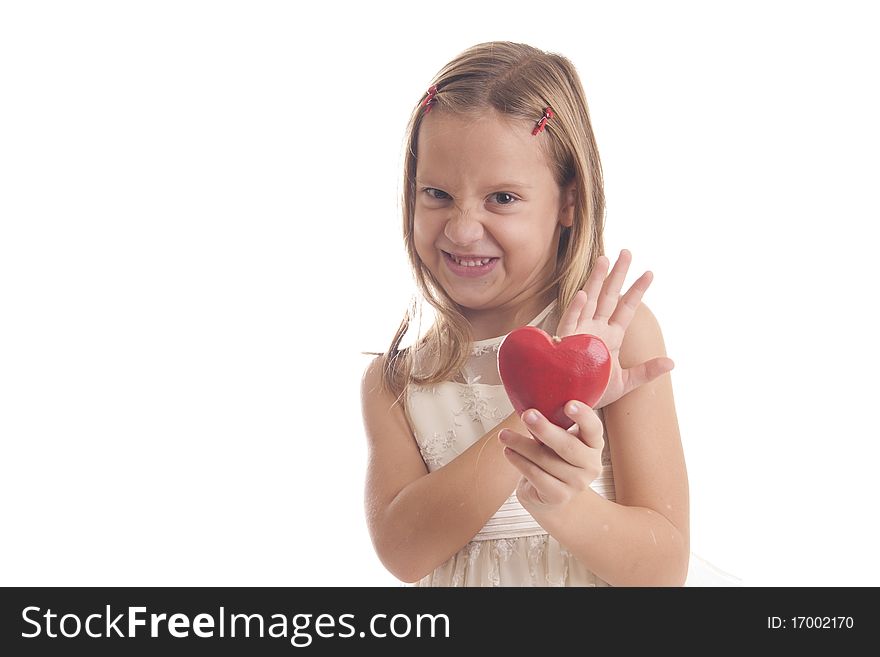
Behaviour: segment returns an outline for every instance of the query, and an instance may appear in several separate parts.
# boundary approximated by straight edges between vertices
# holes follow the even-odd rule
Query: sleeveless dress
[[[428,587],[537,586],[576,586],[605,587],[610,585],[584,566],[540,526],[520,504],[514,492],[474,537],[446,562],[414,585]],[[405,391],[404,406],[409,423],[429,471],[441,468],[467,449],[513,411],[498,374],[497,353],[504,336],[474,342],[469,359],[457,379],[428,386],[408,385]],[[686,586],[736,586],[740,582],[692,553]],[[607,433],[602,458],[602,471],[590,487],[608,500],[615,501],[614,480]],[[554,300],[528,324],[554,334],[559,319]],[[604,423],[603,411],[599,409],[597,413]]]

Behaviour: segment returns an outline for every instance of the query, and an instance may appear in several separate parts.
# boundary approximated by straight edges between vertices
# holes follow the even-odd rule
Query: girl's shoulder
[[[394,387],[398,387],[402,390],[407,388],[410,380],[406,373],[422,376],[436,363],[437,357],[435,351],[420,343],[405,348],[393,356],[394,362],[389,363],[389,354],[371,354],[375,357],[367,364],[363,373],[361,385],[362,398],[389,391],[388,381],[393,379],[396,383]],[[393,395],[398,403],[402,395]],[[393,373],[388,371],[390,367],[394,368]]]
[[[381,396],[386,389],[384,382],[384,377],[386,362],[386,357],[383,353],[375,356],[367,365],[362,375],[361,384],[361,395],[362,403],[366,404],[368,400],[372,400]]]

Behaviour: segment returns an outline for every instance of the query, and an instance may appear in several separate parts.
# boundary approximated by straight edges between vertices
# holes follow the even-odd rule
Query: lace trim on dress
[[[500,341],[492,344],[480,344],[473,347],[471,352],[473,356],[483,356],[491,351],[498,352],[500,348]]]
[[[497,407],[491,404],[484,396],[482,392],[479,388],[475,387],[481,378],[480,376],[467,378],[463,387],[459,390],[459,394],[464,401],[463,407],[453,413],[457,416],[463,413],[468,415],[471,421],[475,422],[479,422],[483,419],[488,419],[498,421],[502,420],[504,416]]]
[[[454,443],[456,436],[454,429],[450,429],[444,433],[434,432],[431,437],[426,440],[420,441],[420,451],[424,461],[430,466],[438,467],[443,461],[443,455]]]

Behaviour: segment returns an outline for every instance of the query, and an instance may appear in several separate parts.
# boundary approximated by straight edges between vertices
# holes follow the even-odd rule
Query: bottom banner
[[[610,589],[424,589],[400,588],[8,588],[2,590],[2,653],[6,655],[125,654],[143,651],[162,655],[214,653],[227,649],[238,654],[283,654],[302,649],[315,654],[348,654],[358,651],[410,654],[415,650],[431,653],[458,649],[526,650],[591,649],[607,644],[617,649],[638,648],[678,649],[685,646],[713,650],[743,647],[808,645],[812,648],[861,645],[873,626],[875,613],[869,610],[866,591],[838,588]]]

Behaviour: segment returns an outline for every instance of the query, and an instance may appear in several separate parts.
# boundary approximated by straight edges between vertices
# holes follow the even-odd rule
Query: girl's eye
[[[493,195],[495,202],[501,205],[508,205],[513,203],[517,199],[512,194],[504,192],[500,192]]]
[[[431,198],[437,200],[445,200],[451,197],[445,192],[441,190],[433,188],[427,188],[423,191]]]

